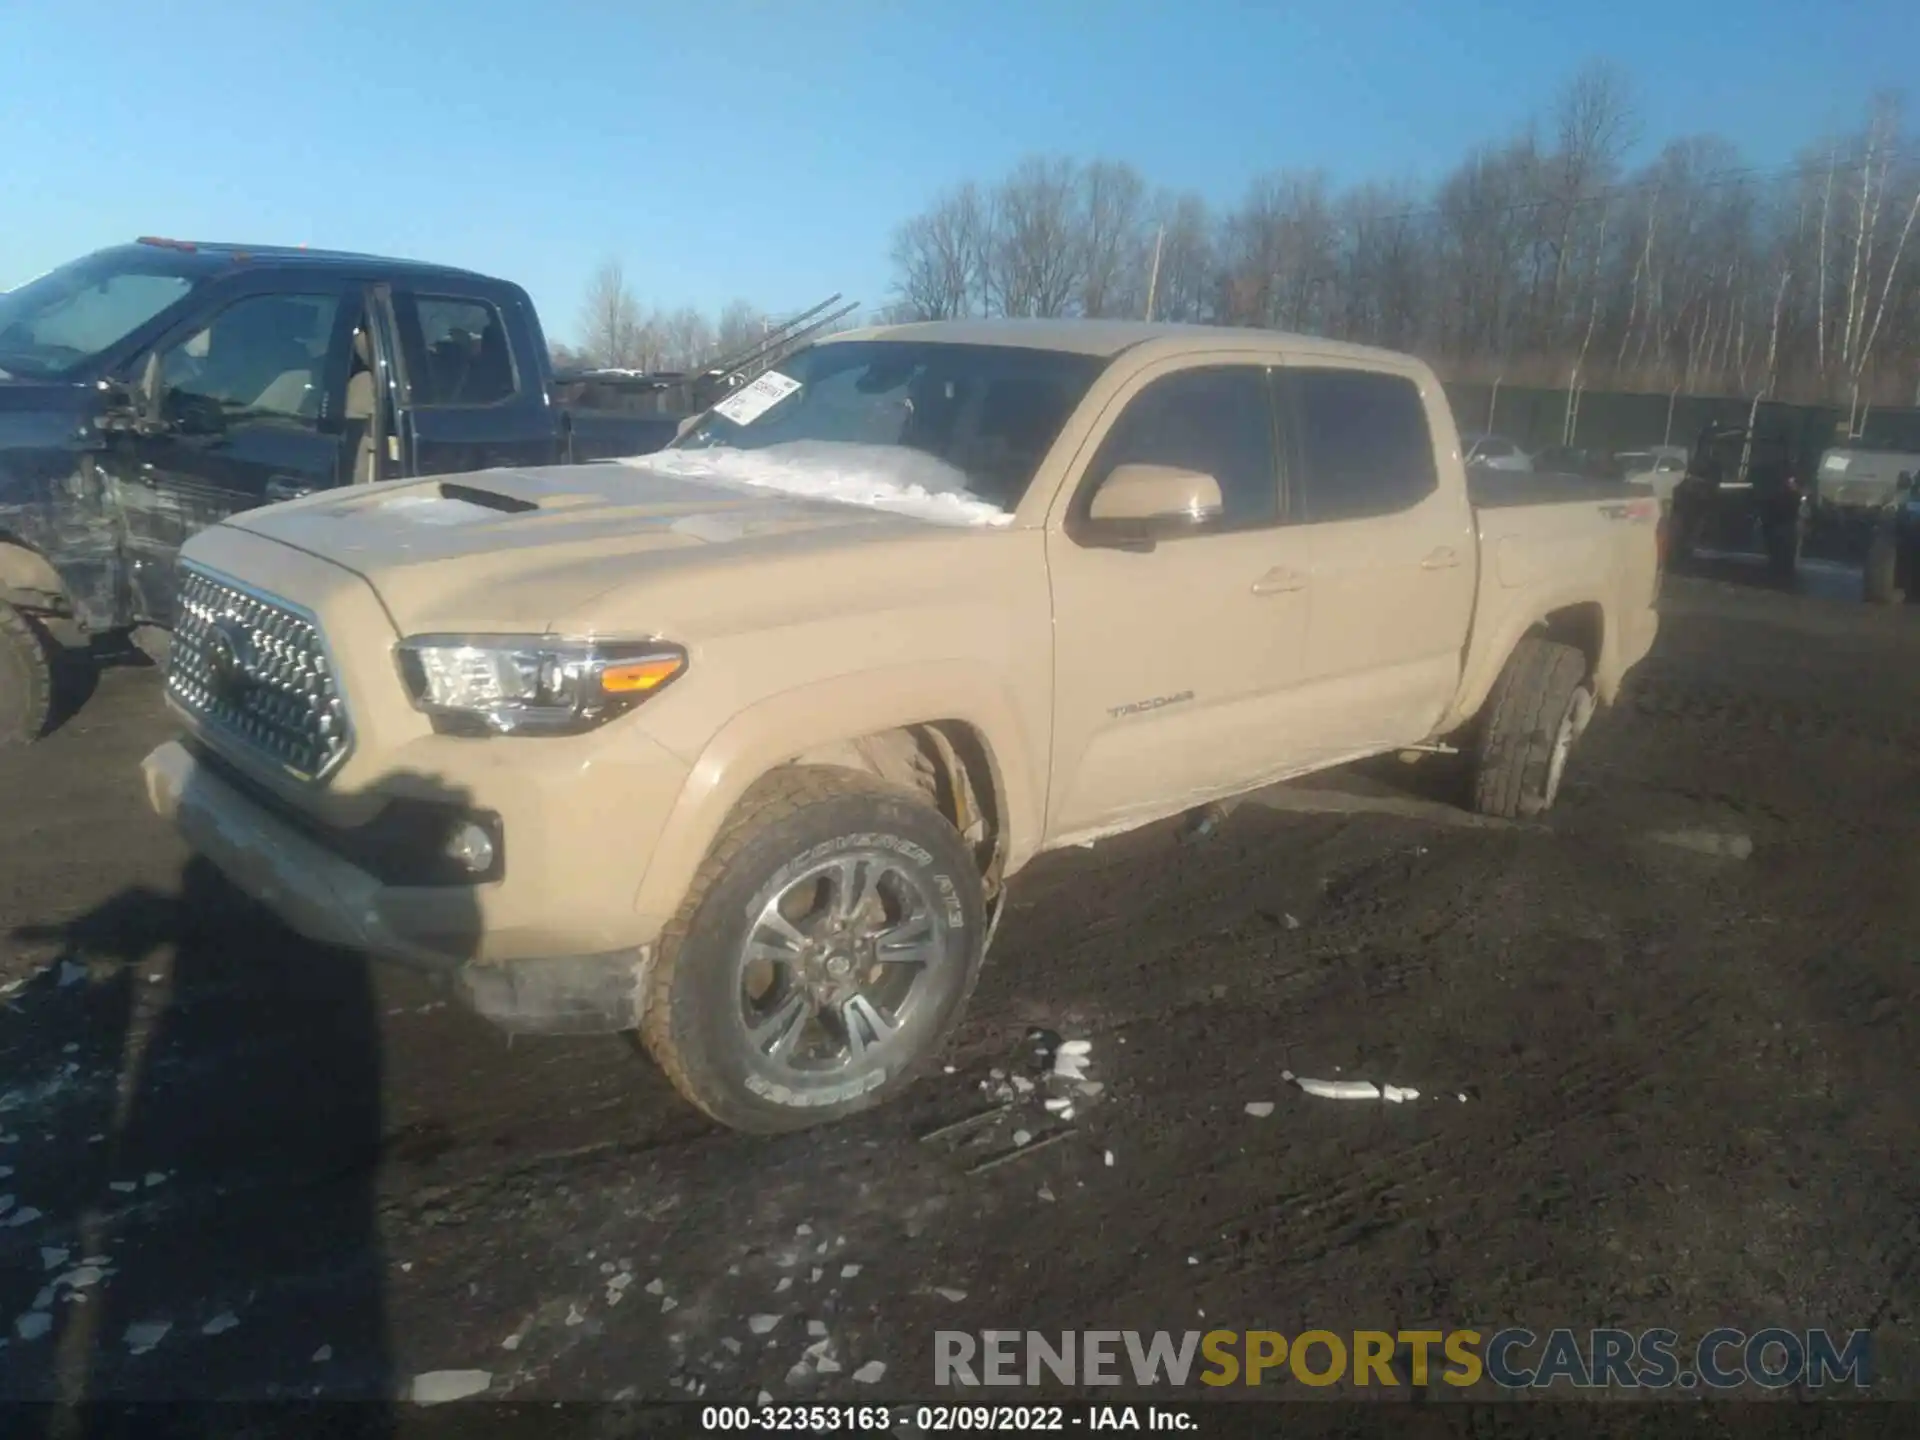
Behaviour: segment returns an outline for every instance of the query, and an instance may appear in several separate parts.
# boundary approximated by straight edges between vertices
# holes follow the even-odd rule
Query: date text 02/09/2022
[[[1091,1405],[942,1405],[868,1406],[806,1405],[760,1407],[708,1405],[701,1410],[701,1433],[882,1433],[896,1429],[915,1434],[968,1433],[1063,1433],[1071,1431],[1147,1431],[1193,1433],[1200,1427],[1191,1408],[1175,1406]]]

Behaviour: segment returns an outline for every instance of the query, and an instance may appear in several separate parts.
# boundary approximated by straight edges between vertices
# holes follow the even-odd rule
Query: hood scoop
[[[469,504],[508,514],[518,514],[536,511],[541,507],[536,502],[455,482],[442,482],[438,487],[438,492],[443,499]]]

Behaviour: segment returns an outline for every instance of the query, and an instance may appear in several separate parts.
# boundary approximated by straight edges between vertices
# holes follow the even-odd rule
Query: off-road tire
[[[1863,563],[1863,597],[1869,604],[1896,605],[1905,600],[1899,572],[1900,549],[1897,538],[1892,534],[1880,530],[1871,537]]]
[[[735,1130],[773,1135],[822,1125],[884,1103],[912,1082],[952,1033],[977,982],[988,926],[980,876],[963,838],[921,795],[854,770],[798,765],[772,772],[744,795],[699,869],[679,912],[662,935],[647,987],[640,1029],[643,1046],[683,1096],[714,1120]],[[784,873],[820,856],[822,846],[877,835],[903,839],[930,858],[922,869],[957,903],[959,923],[952,928],[946,961],[922,983],[938,983],[912,1027],[906,1055],[860,1092],[826,1103],[801,1104],[772,1098],[750,1085],[751,1067],[729,1007],[739,1004],[735,959],[762,895],[775,892]]]
[[[1556,742],[1562,725],[1585,693],[1588,704],[1586,657],[1577,647],[1531,635],[1517,644],[1485,705],[1475,747],[1470,806],[1480,814],[1505,818],[1531,817],[1546,813],[1554,798],[1548,782]]]
[[[0,601],[0,749],[30,744],[45,735],[51,721],[53,706],[53,645],[43,628],[9,604]]]

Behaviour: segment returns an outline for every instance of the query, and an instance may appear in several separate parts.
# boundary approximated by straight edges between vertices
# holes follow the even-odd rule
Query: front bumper
[[[426,969],[449,980],[464,1002],[504,1030],[534,1033],[588,1033],[632,1029],[639,1023],[639,1005],[652,945],[640,941],[582,953],[576,941],[605,938],[604,927],[569,924],[566,919],[542,922],[533,918],[540,898],[508,883],[482,886],[409,886],[388,884],[303,831],[180,741],[161,745],[142,764],[150,805],[236,886],[272,911],[293,930],[311,940]]]

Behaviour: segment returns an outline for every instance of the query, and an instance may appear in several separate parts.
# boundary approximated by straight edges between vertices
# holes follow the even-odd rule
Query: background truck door
[[[498,467],[552,464],[559,460],[557,424],[551,410],[534,332],[516,295],[480,284],[435,281],[430,290],[394,285],[390,302],[403,360],[404,396],[398,429],[404,472],[413,475],[454,473]]]
[[[1287,472],[1311,542],[1314,600],[1306,647],[1304,679],[1311,691],[1318,760],[1336,759],[1416,742],[1428,736],[1455,699],[1477,586],[1477,534],[1457,464],[1438,455],[1427,417],[1427,400],[1410,376],[1303,359],[1278,372],[1289,446]]]
[[[1054,744],[1048,830],[1058,836],[1181,807],[1183,797],[1237,786],[1280,765],[1297,741],[1293,709],[1307,631],[1309,561],[1301,528],[1287,524],[1275,446],[1272,384],[1266,366],[1242,361],[1150,372],[1102,439],[1067,506],[1063,524],[1047,538],[1055,611],[1056,674]],[[1094,544],[1085,515],[1100,484],[1119,464],[1169,465],[1213,475],[1225,502],[1219,521],[1138,552]]]
[[[138,617],[168,624],[172,617],[174,556],[189,536],[235,513],[341,483],[347,456],[341,417],[354,325],[361,311],[357,288],[302,274],[289,289],[256,289],[229,297],[213,313],[196,316],[161,340],[152,353],[155,385],[149,398],[156,433],[119,435],[104,461],[123,522],[130,588]]]

